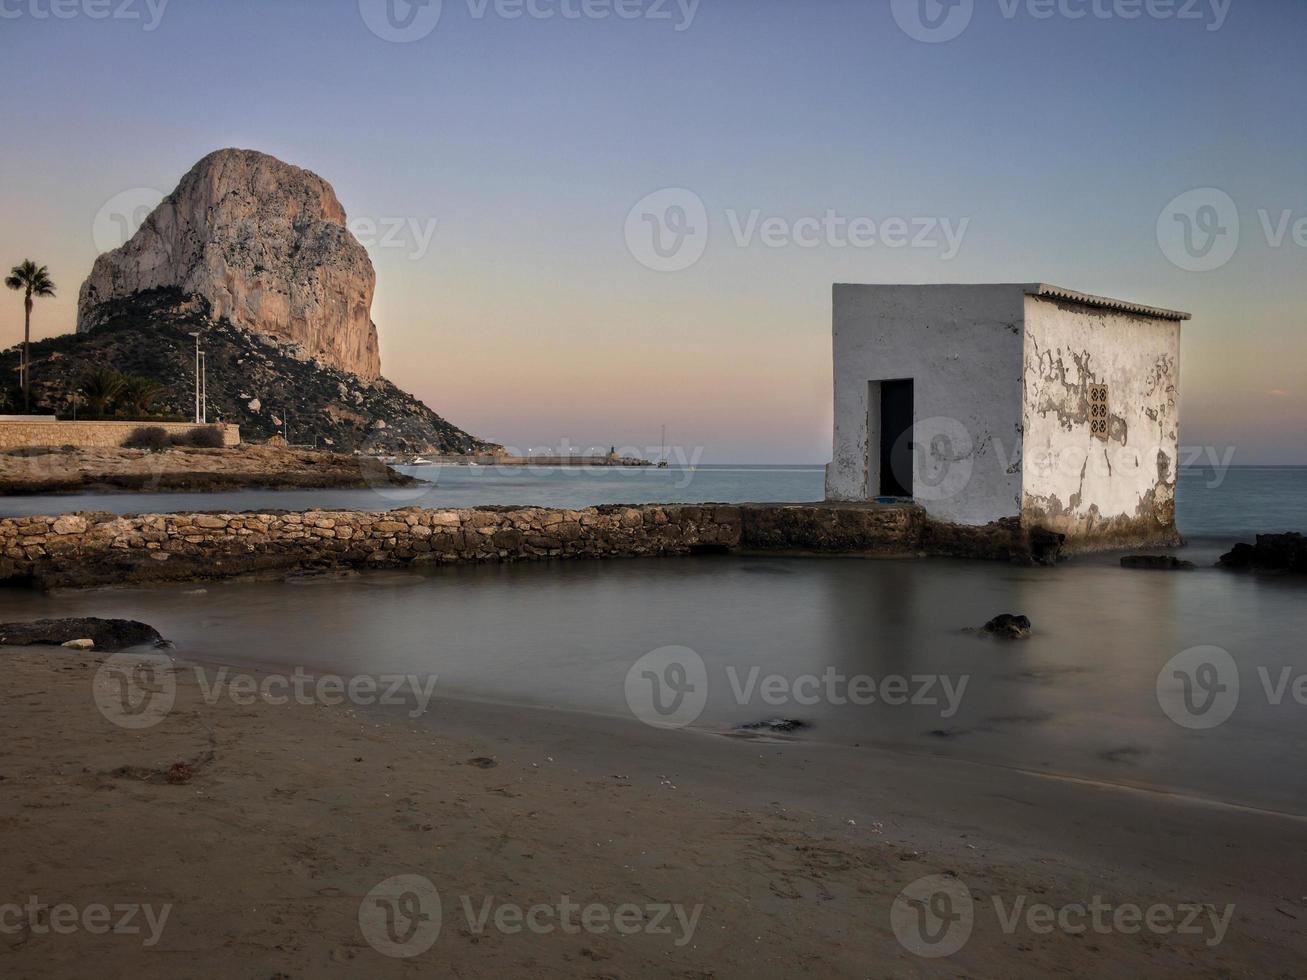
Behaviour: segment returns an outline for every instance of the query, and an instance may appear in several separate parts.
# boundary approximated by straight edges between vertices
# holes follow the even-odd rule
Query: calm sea
[[[1307,704],[1294,695],[1307,689],[1307,586],[1300,580],[1225,572],[1211,567],[1222,548],[1251,532],[1302,528],[1307,522],[1307,468],[1234,468],[1222,474],[1194,470],[1180,479],[1180,521],[1199,569],[1181,573],[1126,571],[1107,556],[1038,569],[983,562],[706,557],[665,560],[439,567],[423,573],[375,572],[340,580],[205,583],[48,594],[0,590],[0,621],[79,614],[149,621],[175,642],[177,656],[227,663],[294,666],[342,674],[435,674],[442,694],[638,718],[629,694],[649,673],[641,659],[670,647],[703,663],[704,702],[692,725],[709,733],[736,734],[739,726],[779,717],[806,722],[797,739],[865,745],[1195,795],[1307,815]],[[821,467],[716,467],[684,472],[440,470],[420,496],[394,499],[370,492],[66,497],[5,500],[9,513],[59,510],[444,505],[535,503],[561,507],[608,501],[809,500],[821,496]],[[1213,647],[1228,654],[1230,669],[1210,691],[1220,711],[1177,717],[1176,657],[1209,656]],[[1035,624],[1032,638],[1014,644],[985,640],[967,631],[1000,612],[1024,612]]]
[[[819,465],[769,466],[707,465],[689,469],[578,467],[482,467],[448,466],[402,467],[403,471],[430,482],[418,487],[344,490],[262,491],[186,494],[84,494],[31,497],[0,497],[0,517],[84,511],[105,511],[117,513],[227,510],[331,508],[377,510],[409,506],[464,507],[487,505],[526,505],[573,508],[605,503],[800,502],[823,499],[824,469]],[[1258,531],[1301,529],[1307,522],[1307,467],[1232,467],[1222,470],[1193,468],[1181,472],[1178,490],[1178,520],[1182,531],[1193,538],[1243,536]]]

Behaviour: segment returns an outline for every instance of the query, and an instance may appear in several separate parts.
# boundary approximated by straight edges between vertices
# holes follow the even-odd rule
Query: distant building
[[[835,285],[833,294],[834,446],[826,477],[827,498],[839,501],[865,501],[883,497],[912,498],[938,520],[978,527],[1014,517],[1027,529],[1039,527],[1067,535],[1069,550],[1176,541],[1174,504],[1178,457],[1178,372],[1181,322],[1190,315],[1038,284],[930,285]]]

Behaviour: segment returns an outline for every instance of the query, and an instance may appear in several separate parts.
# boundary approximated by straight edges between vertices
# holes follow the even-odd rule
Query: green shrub
[[[158,452],[168,448],[173,443],[166,429],[158,426],[147,426],[134,429],[123,443],[124,448],[148,450]]]

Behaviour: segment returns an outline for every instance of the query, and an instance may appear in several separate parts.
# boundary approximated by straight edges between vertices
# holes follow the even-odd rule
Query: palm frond
[[[5,280],[5,284],[9,289],[24,290],[30,295],[45,297],[55,295],[55,285],[49,274],[48,266],[37,266],[30,258],[13,267]]]

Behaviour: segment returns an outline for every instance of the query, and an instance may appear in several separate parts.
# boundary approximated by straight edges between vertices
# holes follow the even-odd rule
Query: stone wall
[[[0,519],[0,581],[46,588],[217,578],[260,572],[572,558],[665,556],[716,553],[755,553],[892,557],[948,556],[1021,562],[1050,561],[1057,556],[1059,536],[1037,541],[1014,518],[980,528],[933,521],[920,507],[810,504],[604,506],[577,510],[493,507],[461,510],[406,509],[388,512],[329,511],[116,515],[95,513]]]
[[[464,510],[427,510],[415,508],[389,512],[289,512],[133,515],[85,514],[0,520],[0,580],[29,581],[41,587],[86,586],[131,582],[214,578],[270,570],[343,567],[390,567],[436,563],[509,561],[554,558],[679,555],[733,549],[740,539],[740,509],[732,506],[605,506],[576,511],[531,508],[484,508]]]
[[[198,427],[193,423],[142,421],[70,421],[2,420],[0,424],[0,450],[22,448],[73,446],[79,448],[119,448],[135,429],[145,427],[162,427],[172,435],[181,435]],[[240,426],[228,424],[222,426],[225,446],[235,446],[241,443]]]

